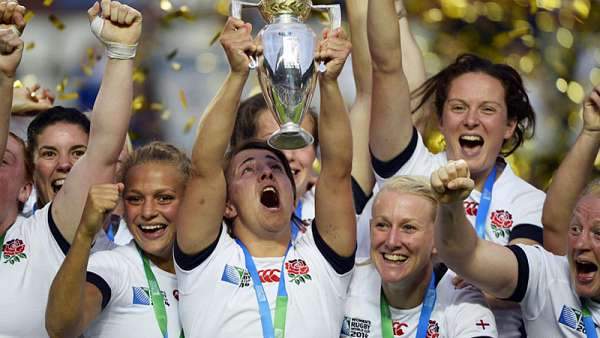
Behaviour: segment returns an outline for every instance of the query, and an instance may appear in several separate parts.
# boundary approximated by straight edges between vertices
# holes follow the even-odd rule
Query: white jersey
[[[94,240],[92,248],[94,252],[109,250],[111,250],[118,246],[124,246],[129,244],[133,240],[133,236],[129,230],[127,225],[123,218],[119,219],[118,229],[114,236],[114,241],[111,241],[105,231],[102,229],[98,232]]]
[[[510,300],[520,302],[526,329],[529,337],[545,337],[554,338],[562,337],[585,338],[586,336],[583,322],[582,305],[571,280],[568,259],[564,256],[557,256],[547,251],[540,246],[515,245],[509,247],[516,255],[519,266],[519,273],[517,286]],[[598,326],[600,322],[600,304],[589,301],[588,305],[594,321],[597,333],[600,334]]]
[[[315,185],[310,190],[306,191],[301,200],[302,201],[301,216],[302,221],[309,224],[314,220],[315,216]]]
[[[186,337],[263,337],[257,300],[250,275],[246,268],[244,254],[241,248],[228,234],[224,225],[216,242],[204,252],[196,256],[185,256],[176,246],[175,251],[176,268],[180,295],[180,316]],[[319,236],[314,224],[303,233],[299,232],[285,259],[285,280],[288,298],[285,332],[285,338],[303,337],[335,337],[339,334],[343,317],[343,309],[352,269],[353,257],[339,259],[344,261],[345,271],[338,273],[324,256],[323,251],[331,250]],[[274,318],[275,302],[281,272],[283,256],[272,258],[253,258],[264,288],[273,318]]]
[[[92,255],[89,260],[87,281],[95,285],[101,291],[103,298],[103,310],[90,326],[85,333],[85,337],[154,337],[159,338],[163,337],[156,319],[141,257],[134,242],[124,246],[120,246],[110,251],[99,252]],[[169,337],[179,338],[181,331],[178,312],[178,296],[176,275],[162,270],[149,261],[152,270],[165,300]]]
[[[63,237],[52,219],[50,211],[51,202],[43,208],[38,210],[29,218],[18,217],[16,221],[8,230],[5,236],[0,263],[0,337],[48,337],[45,327],[45,312],[50,286],[68,251],[70,245]]]
[[[493,186],[492,197],[485,226],[486,239],[505,246],[514,238],[526,238],[535,240],[541,243],[542,237],[542,226],[541,219],[545,193],[539,190],[515,175],[507,162],[503,171],[497,178]],[[432,154],[426,147],[420,134],[415,130],[411,141],[403,153],[397,156],[387,168],[379,168],[374,164],[374,169],[377,185],[382,186],[389,177],[403,175],[418,175],[428,177],[436,170],[448,162],[446,152]],[[358,220],[358,228],[357,239],[358,243],[357,256],[358,261],[365,261],[370,256],[370,233],[369,225],[374,197],[371,197],[368,202]],[[498,330],[502,338],[522,337],[518,329],[522,326],[518,309],[499,309],[494,311],[497,320]],[[473,190],[464,203],[466,216],[474,226],[481,196],[479,191]]]
[[[427,338],[470,337],[497,337],[497,331],[493,314],[489,309],[482,293],[473,287],[455,289],[451,281],[454,275],[450,270],[442,275],[436,277],[436,301],[429,322],[427,333]],[[345,316],[340,337],[354,337],[377,338],[382,337],[380,301],[381,278],[373,263],[357,264],[351,282],[345,309]],[[416,336],[422,305],[409,309],[397,309],[390,306],[393,333],[395,337],[407,338]]]

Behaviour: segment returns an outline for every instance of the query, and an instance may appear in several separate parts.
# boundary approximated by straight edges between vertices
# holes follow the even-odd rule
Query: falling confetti
[[[172,62],[171,64],[171,68],[175,71],[180,71],[182,67],[182,65],[181,64],[176,62]]]
[[[174,59],[178,52],[178,50],[176,47],[175,49],[168,53],[166,56],[167,61],[170,61]]]
[[[190,132],[193,127],[195,123],[195,116],[190,116],[192,117],[188,117],[183,129],[183,133],[186,134]]]
[[[133,80],[135,83],[142,84],[145,82],[147,75],[147,70],[140,68],[136,68],[134,71],[133,76]]]
[[[67,76],[65,76],[61,82],[56,86],[56,91],[60,94],[64,93],[65,89],[68,85],[68,82],[69,80]]]
[[[132,102],[132,108],[134,112],[137,112],[143,109],[145,105],[146,100],[144,95],[139,95],[135,97]]]
[[[179,96],[182,107],[186,110],[187,110],[188,104],[187,105],[187,100],[185,92],[183,89],[180,89],[179,92]]]
[[[13,84],[13,88],[21,88],[23,87],[23,83],[19,80],[15,80]]]
[[[65,26],[63,22],[56,16],[54,14],[50,14],[49,16],[49,20],[50,20],[54,27],[61,31],[65,30]]]
[[[161,103],[155,102],[150,104],[150,109],[154,111],[162,111],[164,109],[164,105]]]
[[[49,7],[53,4],[54,0],[44,0],[43,2],[44,6]]]
[[[70,101],[75,100],[79,98],[79,94],[76,92],[72,92],[70,93],[65,93],[58,96],[58,99],[61,100],[66,101]]]
[[[35,16],[35,13],[33,11],[29,10],[25,13],[24,17],[24,21],[27,23],[29,23],[31,19]]]
[[[28,51],[29,51],[35,48],[36,45],[35,42],[30,42],[25,45],[25,50]]]
[[[166,110],[164,111],[163,111],[160,117],[161,119],[166,121],[167,120],[171,117],[171,112],[167,110]]]
[[[168,0],[161,0],[160,3],[160,7],[163,11],[167,11],[167,12],[171,10],[172,9],[172,5],[170,1]]]

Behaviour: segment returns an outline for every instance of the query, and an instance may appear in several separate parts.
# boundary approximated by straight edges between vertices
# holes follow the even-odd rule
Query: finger
[[[7,3],[6,8],[4,12],[2,17],[2,21],[6,23],[12,23],[12,19],[13,13],[18,3],[11,1]]]
[[[455,162],[457,173],[457,177],[469,177],[469,171],[468,164],[462,159]]]
[[[124,23],[129,26],[130,25],[135,21],[136,17],[136,13],[137,12],[128,10],[125,15]]]
[[[234,17],[229,17],[225,25],[224,30],[225,31],[232,31],[240,29],[245,27],[245,22],[239,19],[233,18]]]
[[[442,181],[439,176],[439,171],[435,171],[431,176],[430,182],[431,182],[432,189],[439,194],[441,194],[445,193],[445,187]]]
[[[446,170],[448,177],[448,181],[450,181],[454,180],[457,176],[457,170],[456,165],[454,161],[449,161],[446,166]]]
[[[346,40],[347,38],[347,34],[345,30],[341,27],[340,27],[335,30],[336,34],[336,35],[339,39]]]
[[[447,166],[443,166],[445,167],[442,167],[438,170],[437,171],[439,178],[444,185],[448,183],[449,179],[447,170]]]
[[[452,279],[452,284],[456,286],[458,284],[464,280],[459,276],[454,276]]]
[[[33,85],[32,86],[27,88],[30,92],[35,92],[40,89],[40,85],[37,83]]]
[[[125,25],[125,19],[128,13],[128,11],[127,6],[123,5],[124,6],[120,6],[119,11],[118,9],[117,22],[121,25]]]
[[[101,0],[101,3],[102,17],[107,19],[110,17],[111,7],[110,0]]]
[[[88,9],[88,18],[91,23],[95,17],[98,16],[98,15],[100,11],[100,4],[97,2],[95,2],[93,6]]]
[[[328,28],[324,28],[322,32],[322,34],[323,40],[327,39],[330,33],[330,29]]]
[[[24,19],[24,15],[22,13],[15,11],[13,14],[12,20],[14,24],[15,24],[17,28],[21,33],[23,32],[26,25],[26,23]]]
[[[465,190],[472,189],[474,185],[474,181],[469,178],[456,178],[447,183],[448,188],[452,190]]]
[[[43,97],[47,99],[51,104],[54,102],[55,98],[54,94],[48,89],[44,89],[43,92]]]
[[[119,194],[121,194],[123,192],[125,187],[123,183],[118,183],[116,184]]]
[[[121,5],[122,6],[120,2],[114,1],[112,1],[110,7],[110,21],[114,23],[117,23],[118,21],[118,16]]]

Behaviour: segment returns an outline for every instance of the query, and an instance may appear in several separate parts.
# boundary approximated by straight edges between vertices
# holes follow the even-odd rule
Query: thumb
[[[124,190],[124,184],[120,182],[116,184],[119,194],[121,194]]]
[[[88,18],[90,22],[90,24],[99,13],[100,11],[100,6],[98,2],[95,2],[93,6],[88,9]]]

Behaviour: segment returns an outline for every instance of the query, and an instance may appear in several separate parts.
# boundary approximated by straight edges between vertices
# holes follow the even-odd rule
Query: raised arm
[[[101,13],[101,17],[91,26],[96,27],[98,22],[103,22],[99,39],[106,41],[108,51],[116,44],[123,46],[116,54],[110,53],[106,66],[100,90],[93,109],[89,141],[86,153],[74,166],[69,174],[63,187],[58,193],[52,206],[52,215],[65,240],[72,242],[82,211],[90,185],[113,182],[115,169],[119,154],[123,146],[131,115],[133,84],[132,78],[134,66],[135,47],[141,35],[142,17],[138,11],[126,5],[107,0],[103,0],[101,4],[96,3],[87,11],[91,23]]]
[[[449,162],[444,166],[432,173],[431,178],[432,187],[438,196],[439,203],[436,221],[435,238],[435,244],[441,260],[452,270],[469,282],[497,298],[507,298],[511,296],[517,286],[518,268],[517,259],[510,249],[486,240],[480,239],[465,215],[463,204],[464,199],[468,197],[474,186],[474,182],[470,177],[467,163],[463,160]]]
[[[188,182],[184,199],[179,208],[177,226],[177,242],[180,249],[188,255],[196,254],[206,248],[215,241],[220,230],[226,203],[226,183],[223,168],[223,159],[234,127],[236,114],[243,88],[248,76],[249,70],[248,66],[250,60],[246,53],[252,53],[256,52],[256,46],[250,35],[252,29],[251,25],[230,17],[224,28],[220,40],[230,64],[230,72],[220,90],[205,111],[199,124],[198,132],[192,153],[192,163],[194,167],[194,173]]]
[[[119,195],[123,188],[123,183],[91,186],[81,220],[72,245],[66,258],[60,268],[52,283],[46,310],[46,329],[51,337],[79,337],[101,311],[102,294],[95,285],[86,282],[86,274],[88,261],[92,244],[96,234],[101,228],[106,217],[116,206],[119,200]]]
[[[375,181],[371,166],[369,147],[369,131],[371,102],[372,80],[371,60],[368,48],[367,27],[367,17],[368,1],[360,0],[346,0],[346,6],[349,23],[351,42],[353,47],[352,56],[352,66],[356,91],[356,98],[349,111],[349,115],[352,133],[352,147],[353,151],[352,172],[352,176],[359,185],[362,190],[367,196],[371,194]]]
[[[356,246],[356,225],[355,214],[353,206],[351,185],[352,151],[352,139],[350,124],[343,99],[338,84],[337,79],[351,50],[351,44],[347,39],[343,28],[332,31],[324,30],[324,40],[320,42],[316,59],[326,61],[327,71],[319,74],[321,105],[319,128],[322,168],[316,188],[316,225],[323,239],[339,256],[348,257],[353,254]]]
[[[3,159],[8,137],[13,91],[13,85],[17,68],[21,60],[23,49],[23,42],[20,38],[18,33],[24,29],[25,23],[22,14],[25,10],[23,6],[19,6],[16,2],[0,2],[0,159]],[[11,26],[17,28],[17,30],[10,28]]]
[[[410,96],[408,84],[402,65],[402,54],[399,28],[394,6],[393,0],[381,0],[377,1],[369,1],[367,25],[369,48],[372,60],[372,74],[373,84],[371,106],[371,118],[369,138],[369,143],[371,151],[376,158],[383,161],[391,160],[403,151],[409,143],[412,133],[413,126],[411,121],[410,106]]]
[[[562,162],[553,178],[547,194],[543,209],[542,220],[544,227],[544,248],[558,255],[566,254],[567,232],[573,209],[579,196],[590,179],[594,165],[594,161],[600,148],[600,86],[596,86],[585,101],[583,109],[583,127],[576,141]]]

